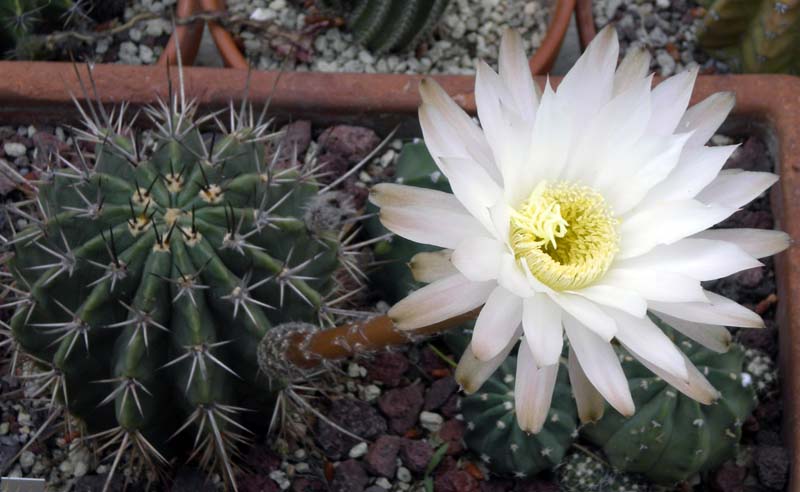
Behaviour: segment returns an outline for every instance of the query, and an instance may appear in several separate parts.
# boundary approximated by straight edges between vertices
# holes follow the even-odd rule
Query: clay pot
[[[593,0],[576,0],[576,22],[580,41],[582,48],[585,48],[595,36],[597,32],[594,20],[592,5]]]
[[[575,0],[556,0],[546,35],[536,53],[530,58],[529,63],[533,74],[543,74],[548,72],[552,66],[557,56],[575,6]],[[209,30],[224,62],[227,67],[246,69],[249,65],[240,48],[231,34],[216,22],[208,22]],[[199,12],[221,12],[226,10],[225,0],[179,0],[177,18],[184,18]],[[199,37],[196,41],[197,45],[190,44],[195,39],[189,26],[180,26],[173,37],[179,37],[184,64],[192,64],[186,60],[193,61],[198,49]],[[172,39],[162,55],[160,62],[165,63],[170,59],[173,63],[176,59],[175,44]],[[358,74],[368,80],[374,74]]]

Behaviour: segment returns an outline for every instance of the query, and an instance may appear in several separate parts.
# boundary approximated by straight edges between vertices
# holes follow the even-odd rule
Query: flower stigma
[[[605,274],[617,253],[619,240],[617,230],[618,222],[602,196],[590,188],[579,184],[541,182],[519,208],[511,213],[510,224],[510,243],[517,261],[524,263],[535,278],[552,289],[559,291],[580,289],[593,283]]]

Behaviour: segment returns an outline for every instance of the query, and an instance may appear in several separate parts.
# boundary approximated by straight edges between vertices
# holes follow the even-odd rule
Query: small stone
[[[433,412],[423,411],[420,415],[420,422],[421,426],[431,432],[438,432],[440,429],[444,420],[441,415]]]
[[[340,463],[335,469],[334,476],[329,489],[332,492],[362,492],[369,482],[369,478],[361,464],[357,461],[352,459]]]
[[[398,434],[403,434],[415,425],[424,403],[423,393],[423,387],[419,384],[415,384],[406,387],[394,389],[386,392],[379,398],[378,403],[380,410],[391,419],[389,425],[392,431]]]
[[[412,478],[411,472],[406,468],[402,466],[398,468],[396,476],[397,479],[402,482],[407,483],[411,482]]]
[[[149,47],[145,45],[141,45],[139,51],[139,57],[143,64],[152,64],[155,60],[155,56],[153,50]]]
[[[137,28],[132,28],[128,31],[128,35],[131,40],[132,41],[137,42],[137,43],[141,41],[142,36],[142,32]]]
[[[364,439],[372,439],[386,432],[387,428],[386,422],[370,404],[362,401],[350,398],[341,398],[333,401],[327,415],[328,419],[352,433]],[[316,438],[322,449],[328,457],[335,460],[345,456],[358,441],[353,438],[342,433],[321,419],[317,422]]]
[[[364,400],[370,402],[374,401],[381,395],[381,391],[380,387],[371,384],[364,387],[363,394]]]
[[[29,470],[34,464],[36,458],[35,454],[30,451],[26,451],[22,453],[19,459],[20,464],[24,470]]]
[[[9,423],[7,422],[4,422],[0,423],[0,435],[4,435],[8,434],[9,430]]]
[[[280,470],[275,470],[269,473],[269,478],[271,479],[276,483],[281,490],[287,490],[291,486],[291,482],[288,479],[286,473]]]
[[[771,489],[778,490],[784,490],[788,477],[789,466],[791,461],[788,452],[786,448],[779,446],[759,446],[756,448],[755,459],[758,476],[762,484]]]
[[[76,477],[81,477],[87,474],[88,470],[88,465],[85,461],[80,461],[75,464],[73,472],[73,476]]]
[[[434,488],[435,492],[480,492],[480,483],[467,472],[462,470],[451,470],[438,475],[435,479]]]
[[[458,385],[452,376],[448,376],[434,381],[428,390],[425,397],[424,409],[429,411],[436,410],[445,404],[452,394],[454,394],[458,389]]]
[[[391,483],[387,478],[383,477],[380,477],[382,478],[378,478],[375,482],[375,486],[376,485],[381,488],[387,490],[391,489]]]
[[[365,464],[371,473],[385,477],[394,477],[397,465],[396,460],[401,444],[401,439],[394,436],[382,435],[371,445],[364,459]]]
[[[348,454],[349,457],[355,459],[359,458],[363,456],[367,453],[368,448],[368,444],[365,442],[361,442],[351,448]]]
[[[340,155],[353,164],[358,162],[368,155],[380,142],[380,139],[372,129],[357,126],[347,125],[336,125],[325,130],[320,136],[318,141],[322,148],[329,152]]]
[[[455,419],[448,419],[441,427],[437,435],[441,441],[448,444],[446,455],[456,455],[461,453],[464,449],[463,437],[465,432],[465,425],[463,421]]]
[[[26,147],[22,144],[17,142],[6,142],[4,145],[4,150],[7,155],[14,158],[24,156],[27,151]]]
[[[407,358],[403,354],[395,352],[380,352],[365,364],[367,368],[368,377],[375,381],[381,382],[392,387],[397,386],[402,381],[402,377],[409,367],[409,363]]]
[[[674,73],[676,67],[676,63],[674,59],[668,52],[660,49],[656,56],[656,60],[658,64],[661,68],[660,72],[662,76],[666,76],[670,75]]]
[[[267,9],[263,8],[257,8],[250,14],[250,19],[257,22],[261,22],[269,20],[274,17],[274,13]]]

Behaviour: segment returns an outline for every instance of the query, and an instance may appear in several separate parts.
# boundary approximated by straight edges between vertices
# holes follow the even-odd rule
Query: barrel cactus
[[[36,34],[47,31],[61,29],[77,15],[83,15],[83,2],[78,0],[0,0],[0,48],[5,56],[14,58],[29,59],[40,57],[43,47],[41,41]]]
[[[212,118],[195,116],[195,108],[182,94],[159,107],[146,110],[155,129],[153,141],[125,123],[120,112],[109,114],[99,105],[80,108],[88,123],[78,136],[95,147],[91,157],[76,147],[76,162],[40,170],[37,181],[19,180],[31,198],[7,208],[30,223],[6,241],[12,256],[6,265],[13,276],[17,309],[10,322],[14,343],[44,369],[42,388],[92,435],[107,438],[116,456],[114,468],[129,450],[145,464],[164,464],[173,456],[194,458],[234,482],[236,458],[251,432],[246,425],[247,410],[269,411],[283,382],[258,371],[258,346],[271,328],[291,322],[323,323],[342,294],[343,267],[353,253],[343,242],[352,212],[343,197],[317,183],[320,172],[314,160],[299,162],[289,149],[276,148],[281,135],[246,107],[230,113],[230,128],[219,122],[212,137],[199,131]]]
[[[724,397],[710,405],[703,405],[678,391],[626,354],[622,355],[622,362],[637,409],[636,414],[627,419],[615,412],[607,411],[599,422],[585,426],[581,431],[586,439],[602,448],[611,465],[621,470],[642,474],[654,482],[669,484],[685,480],[699,472],[716,468],[734,455],[741,436],[741,426],[756,405],[756,398],[749,375],[742,373],[744,357],[743,350],[737,344],[724,354],[715,353],[680,335],[665,328],[689,358]]]
[[[699,41],[701,46],[715,55],[730,62],[734,68],[746,72],[773,72],[800,73],[800,0],[704,0],[702,3],[708,8],[699,35]]]
[[[318,5],[324,10],[329,10],[346,18],[348,27],[353,33],[356,40],[377,53],[411,50],[428,35],[436,25],[450,0],[318,0]]]
[[[577,414],[570,390],[565,367],[560,368],[547,423],[538,434],[528,434],[519,427],[515,414],[514,383],[516,376],[516,357],[509,356],[490,379],[483,384],[479,391],[462,399],[461,408],[467,428],[464,438],[467,446],[481,458],[494,473],[521,478],[534,475],[544,470],[555,468],[562,460],[577,434]]]

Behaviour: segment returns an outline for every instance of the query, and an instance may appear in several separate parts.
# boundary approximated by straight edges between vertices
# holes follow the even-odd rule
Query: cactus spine
[[[39,57],[41,53],[41,43],[35,40],[37,34],[41,32],[61,28],[77,14],[82,13],[80,3],[72,0],[0,0],[0,49],[3,55],[21,59],[30,59]]]
[[[330,10],[346,18],[348,27],[353,33],[356,40],[377,53],[409,50],[414,48],[432,31],[448,4],[450,0],[318,0],[319,6],[325,10]]]
[[[700,46],[722,59],[729,61],[735,69],[746,72],[773,72],[800,73],[800,0],[707,0],[703,2],[708,9],[699,36]]]
[[[720,400],[710,405],[703,405],[680,393],[625,353],[622,357],[623,365],[637,409],[636,414],[627,419],[612,411],[607,411],[599,422],[585,426],[581,432],[591,443],[601,446],[611,465],[626,472],[640,473],[655,482],[669,484],[684,480],[699,472],[715,468],[734,455],[741,436],[741,425],[755,406],[756,398],[750,378],[742,375],[744,355],[740,347],[735,345],[725,354],[717,354],[674,332],[662,323],[665,333],[671,336],[689,358],[723,396]]]
[[[17,310],[10,322],[14,343],[45,369],[41,388],[94,435],[106,439],[119,455],[130,452],[148,464],[165,464],[171,455],[182,456],[182,445],[187,444],[192,458],[219,471],[235,489],[236,457],[251,434],[245,425],[245,410],[270,410],[282,382],[258,372],[258,345],[274,325],[297,320],[321,324],[330,318],[331,299],[343,297],[335,277],[350,251],[343,243],[348,209],[332,206],[331,193],[318,183],[319,170],[314,161],[300,163],[278,149],[265,158],[265,144],[281,137],[246,105],[231,111],[229,127],[218,121],[219,138],[203,136],[199,127],[213,118],[197,116],[182,92],[160,105],[146,110],[155,129],[155,144],[144,147],[142,136],[125,121],[124,108],[109,115],[101,106],[90,103],[80,108],[87,125],[77,136],[95,147],[93,159],[76,147],[77,162],[39,170],[40,179],[34,183],[17,176],[33,198],[7,208],[31,223],[6,242],[13,255],[7,265],[14,278]]]

